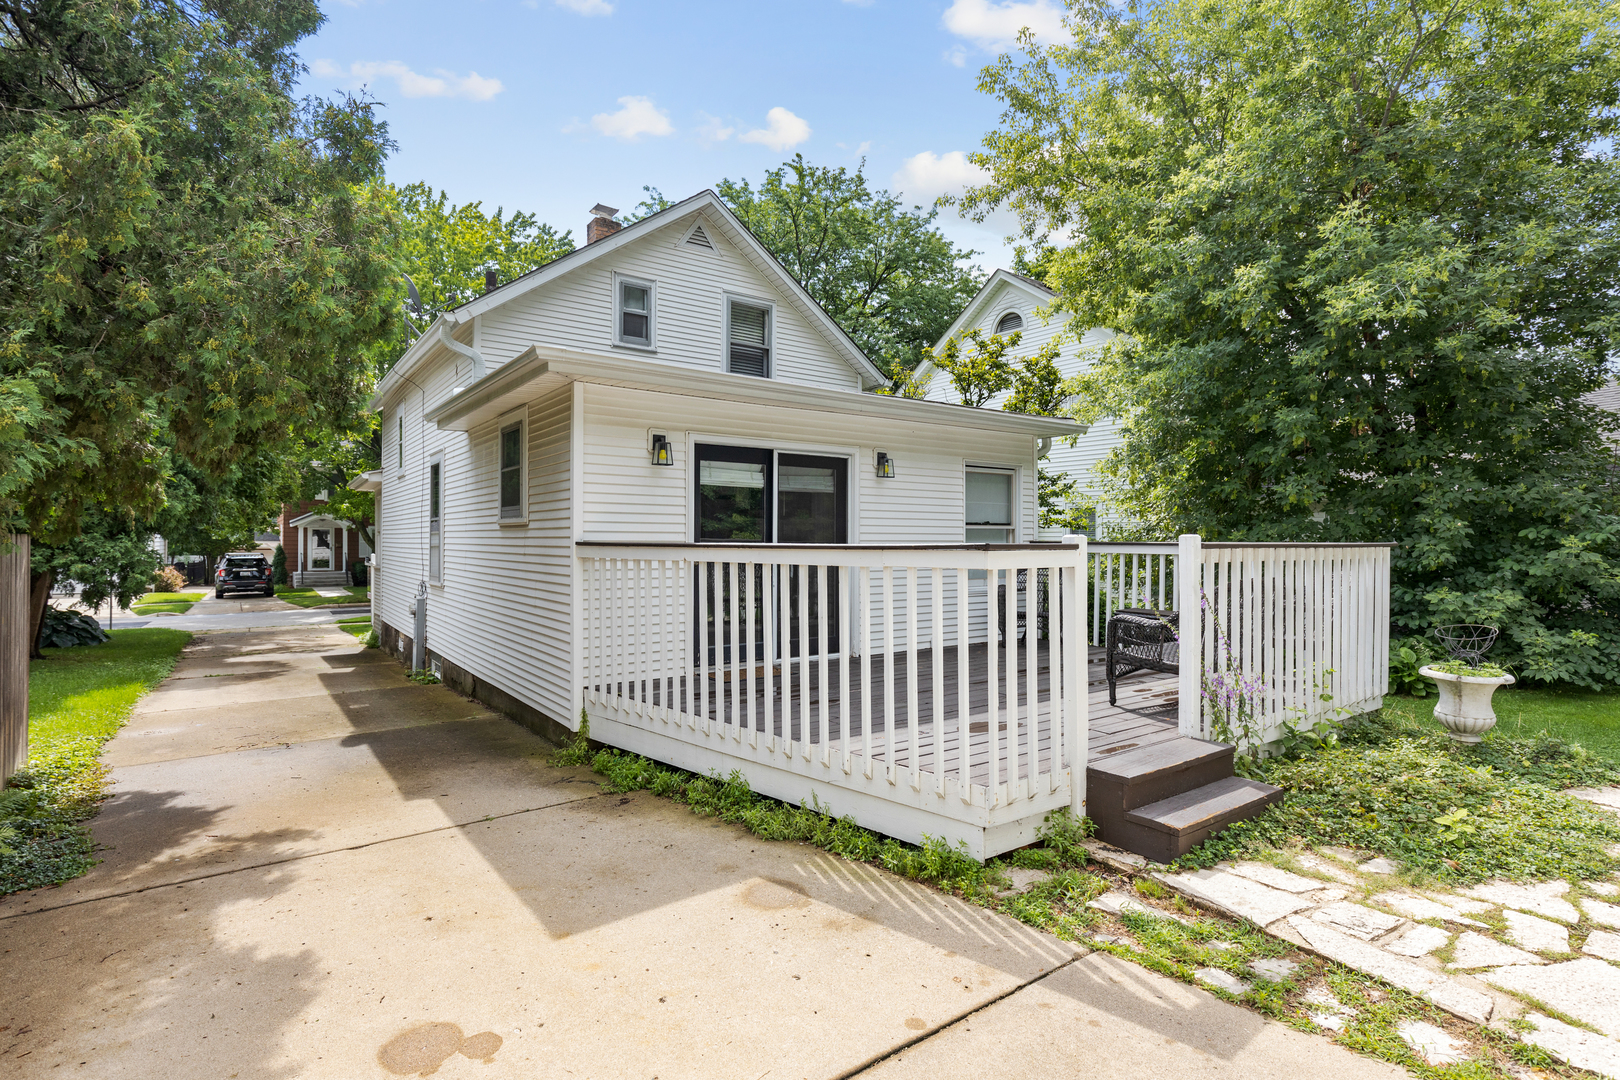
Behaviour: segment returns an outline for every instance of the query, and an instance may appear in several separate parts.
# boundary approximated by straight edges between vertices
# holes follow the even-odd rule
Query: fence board
[[[11,535],[9,546],[11,550],[0,555],[0,786],[23,765],[27,754],[28,716],[28,665],[30,620],[30,538],[25,535]]]

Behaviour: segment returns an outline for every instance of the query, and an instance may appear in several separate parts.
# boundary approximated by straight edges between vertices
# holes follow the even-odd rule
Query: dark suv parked
[[[215,598],[222,598],[230,591],[253,591],[268,597],[274,596],[271,565],[264,555],[254,552],[242,553],[229,553],[221,558],[216,568],[215,579]]]

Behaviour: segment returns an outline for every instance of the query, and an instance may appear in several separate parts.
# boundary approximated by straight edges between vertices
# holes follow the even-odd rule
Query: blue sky
[[[399,148],[387,171],[396,184],[424,180],[459,201],[527,210],[581,241],[590,206],[600,201],[627,211],[640,200],[644,183],[677,200],[726,178],[758,180],[765,171],[801,151],[813,164],[855,166],[864,155],[869,179],[924,204],[973,180],[965,156],[997,122],[999,103],[975,90],[978,73],[1026,24],[1047,37],[1060,29],[1057,0],[813,0],[677,3],[648,0],[465,0],[451,5],[404,0],[350,0],[322,4],[329,21],[302,46],[306,93],[367,86],[380,101]],[[955,240],[985,252],[977,261],[988,269],[1007,263],[1006,222],[973,224],[945,210],[940,225]]]

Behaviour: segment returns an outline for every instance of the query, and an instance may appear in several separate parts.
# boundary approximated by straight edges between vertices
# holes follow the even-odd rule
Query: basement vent
[[[689,245],[713,251],[714,246],[701,225],[695,227],[685,242]]]

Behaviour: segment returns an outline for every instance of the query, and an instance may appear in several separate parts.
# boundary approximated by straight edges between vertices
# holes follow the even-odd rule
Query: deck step
[[[1232,775],[1234,746],[1182,736],[1096,759],[1088,764],[1088,805],[1099,799],[1121,811],[1130,811]]]
[[[1255,816],[1282,799],[1283,791],[1273,785],[1233,775],[1125,813],[1124,821],[1134,843],[1128,848],[1160,862],[1170,862],[1226,826]]]

